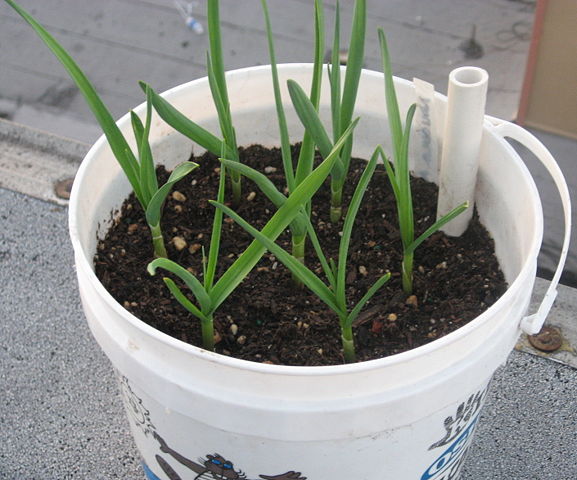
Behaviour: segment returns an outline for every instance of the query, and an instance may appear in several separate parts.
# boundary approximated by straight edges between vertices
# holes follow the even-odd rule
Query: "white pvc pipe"
[[[474,197],[482,133],[488,82],[488,73],[483,69],[476,67],[461,67],[452,71],[449,76],[448,89],[448,100],[443,141],[439,180],[439,194],[437,210],[438,219],[467,200],[470,207],[446,225],[443,230],[447,235],[456,236],[462,235],[466,229],[473,215]]]

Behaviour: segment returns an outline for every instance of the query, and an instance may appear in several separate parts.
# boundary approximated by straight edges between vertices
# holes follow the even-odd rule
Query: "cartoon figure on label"
[[[155,431],[153,434],[154,438],[159,442],[161,452],[168,454],[186,468],[197,474],[193,480],[249,480],[243,472],[234,468],[234,464],[217,453],[206,455],[206,459],[200,459],[198,463],[191,460],[183,456],[169,447],[164,439]],[[157,463],[170,480],[183,480],[180,476],[162,456],[156,454]],[[264,475],[258,475],[262,480],[306,480],[306,477],[302,477],[300,472],[289,471],[283,474],[270,476]]]

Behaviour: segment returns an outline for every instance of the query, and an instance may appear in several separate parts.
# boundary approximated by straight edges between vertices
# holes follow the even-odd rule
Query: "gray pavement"
[[[381,25],[387,34],[395,71],[398,76],[411,79],[416,76],[434,84],[439,91],[445,91],[449,72],[459,66],[470,64],[486,68],[491,77],[488,101],[488,114],[511,120],[516,113],[529,44],[534,5],[528,0],[370,0],[368,4],[368,27],[366,62],[368,68],[380,70],[380,57],[376,29]],[[160,91],[205,75],[206,34],[197,35],[186,28],[171,0],[20,0],[21,5],[30,10],[71,53],[93,82],[114,115],[118,117],[144,100],[136,81],[145,80]],[[99,133],[92,127],[95,123],[83,101],[60,65],[16,14],[2,2],[0,8],[0,99],[5,102],[4,111],[14,121],[91,143]],[[223,0],[221,10],[225,64],[230,69],[269,63],[263,20],[258,0]],[[279,62],[312,62],[313,28],[312,0],[269,0]],[[476,41],[482,46],[484,54],[480,59],[467,59],[460,46],[471,37],[472,25],[476,25]],[[348,39],[353,1],[341,1],[343,38]],[[325,0],[327,31],[332,29],[335,0]],[[206,25],[204,2],[199,1],[194,9],[195,16]]]
[[[0,389],[0,424],[4,434],[0,447],[0,480],[115,479],[140,480],[144,478],[138,455],[131,440],[111,366],[91,337],[80,307],[74,271],[72,250],[68,240],[66,207],[0,187],[0,282],[2,286],[0,306]],[[577,384],[577,369],[526,352],[514,351],[507,366],[497,372],[469,457],[464,467],[463,480],[572,480],[577,477],[577,405],[575,399]],[[547,322],[574,331],[574,313],[577,309],[577,290],[562,286],[558,301]],[[53,137],[44,139],[43,145],[52,145],[48,152],[38,151],[35,161],[42,164],[46,155],[56,154],[58,147],[69,153],[80,147]],[[565,350],[574,366],[577,360],[576,341],[574,336]],[[42,140],[42,134],[23,133],[18,138]],[[0,136],[0,163],[9,140]],[[548,283],[539,279],[538,292],[542,294]]]

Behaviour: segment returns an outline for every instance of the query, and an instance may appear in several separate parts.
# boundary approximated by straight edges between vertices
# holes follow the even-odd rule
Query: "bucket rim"
[[[424,345],[399,353],[376,359],[350,364],[319,366],[292,366],[260,363],[219,354],[181,341],[152,327],[122,307],[112,296],[97,278],[80,239],[78,223],[80,190],[87,176],[88,167],[108,144],[103,134],[89,150],[78,169],[71,191],[68,216],[70,237],[73,248],[78,275],[82,272],[96,291],[119,316],[133,327],[170,348],[178,350],[187,355],[191,355],[202,361],[218,364],[231,368],[265,374],[309,377],[343,375],[390,367],[420,357],[457,341],[480,327],[486,319],[502,308],[524,285],[525,280],[534,273],[537,256],[540,250],[543,232],[543,216],[539,194],[533,179],[526,166],[512,146],[501,136],[495,132],[489,116],[485,115],[483,134],[492,136],[508,150],[513,161],[517,163],[523,174],[523,179],[534,194],[532,209],[535,214],[535,231],[528,250],[528,254],[518,274],[501,297],[481,314],[463,326],[444,336]],[[227,71],[227,79],[242,78],[256,74],[269,74],[270,64]],[[208,82],[207,76],[167,89],[162,95],[167,99],[197,86],[205,86]],[[309,63],[278,64],[278,72],[312,70],[313,66]],[[362,75],[382,79],[383,73],[363,68]],[[126,113],[116,122],[121,128],[130,122],[130,113]],[[395,83],[413,86],[413,82],[394,76]],[[147,106],[145,101],[132,110],[137,113],[143,112]],[[446,101],[446,96],[435,91],[435,98]]]

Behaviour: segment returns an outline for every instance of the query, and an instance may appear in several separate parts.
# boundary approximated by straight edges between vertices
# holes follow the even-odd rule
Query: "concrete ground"
[[[491,76],[487,112],[504,119],[515,118],[532,27],[534,3],[530,0],[398,0],[368,1],[366,68],[381,70],[376,28],[383,27],[389,40],[394,70],[397,76],[411,79],[416,76],[434,84],[439,91],[445,91],[449,72],[456,67],[469,64],[485,68]],[[21,5],[29,10],[70,52],[91,79],[114,115],[119,116],[143,101],[143,94],[136,83],[145,80],[160,91],[205,75],[206,34],[198,35],[187,29],[172,0],[20,0]],[[89,126],[95,124],[81,97],[59,63],[51,56],[29,28],[6,4],[0,6],[0,98],[4,103],[5,114],[15,121],[88,142],[93,142],[100,133]],[[258,0],[223,0],[221,11],[225,65],[229,69],[269,63],[262,14]],[[268,0],[277,45],[277,62],[312,62],[313,28],[312,0]],[[341,1],[343,40],[348,40],[353,1]],[[467,58],[463,46],[470,38],[476,25],[476,41],[482,48],[482,58]],[[327,32],[332,31],[336,0],[325,0]],[[195,17],[206,27],[204,3],[197,1],[193,9]],[[331,41],[328,33],[327,50]]]
[[[143,473],[129,434],[111,368],[89,334],[78,301],[72,254],[67,236],[65,202],[55,203],[53,182],[72,175],[87,145],[55,138],[13,125],[0,125],[0,342],[0,425],[5,436],[0,445],[0,479],[143,479]],[[369,38],[366,67],[380,69],[375,29],[383,25],[388,36],[396,75],[407,78],[417,76],[435,84],[438,90],[446,91],[446,78],[452,69],[469,63],[486,68],[491,76],[487,112],[507,120],[515,117],[529,43],[534,3],[530,0],[374,0],[369,2]],[[206,36],[188,31],[170,0],[24,0],[20,1],[68,48],[95,84],[114,116],[120,116],[143,99],[136,81],[145,80],[159,90],[205,75]],[[577,407],[574,394],[577,384],[577,369],[520,351],[512,353],[508,366],[498,372],[463,474],[463,480],[540,479],[570,480],[577,477]],[[101,133],[67,75],[23,22],[1,1],[0,6],[0,117],[90,144]],[[262,20],[257,0],[222,0],[223,33],[227,68],[268,63]],[[280,62],[311,61],[311,0],[269,0],[277,42],[277,55]],[[541,190],[547,221],[545,251],[540,260],[544,276],[552,271],[561,225],[557,199],[542,170],[531,166]],[[559,161],[574,193],[577,183],[575,162],[577,143],[561,137],[535,132]],[[564,327],[570,325],[577,307],[575,289],[564,287],[549,321]],[[462,47],[470,40],[473,24],[484,56],[468,60]],[[577,256],[572,249],[565,281],[577,286]],[[352,2],[343,2],[343,25],[349,26]],[[328,26],[333,21],[335,0],[326,1]],[[575,340],[561,362],[575,362]],[[193,9],[200,23],[206,22],[201,3]],[[534,161],[520,149],[529,164]]]

